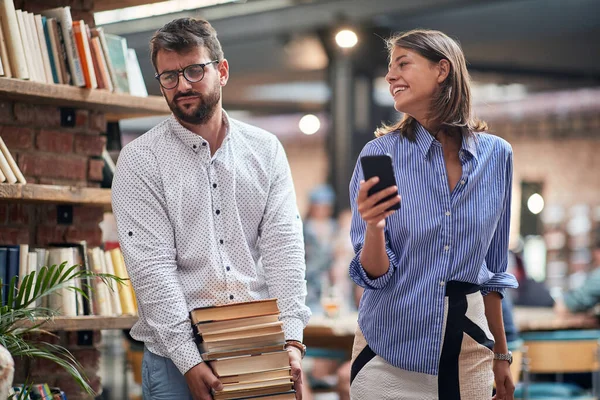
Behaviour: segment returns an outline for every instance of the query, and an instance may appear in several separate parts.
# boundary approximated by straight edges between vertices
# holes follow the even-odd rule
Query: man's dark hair
[[[222,48],[217,36],[216,31],[208,21],[200,19],[188,18],[179,18],[168,23],[155,32],[150,42],[151,61],[156,71],[156,61],[157,55],[160,50],[174,51],[178,53],[185,53],[190,51],[199,46],[205,47],[208,51],[210,57],[210,61],[215,60],[221,61],[224,57]]]

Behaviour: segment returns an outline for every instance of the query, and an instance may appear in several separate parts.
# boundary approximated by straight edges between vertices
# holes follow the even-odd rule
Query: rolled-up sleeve
[[[267,203],[260,227],[260,239],[259,244],[266,281],[270,296],[277,298],[286,340],[294,340],[303,341],[303,330],[311,315],[310,310],[305,304],[306,293],[304,243],[302,229],[302,222],[298,212],[295,193],[290,168],[282,145],[276,140],[271,171],[271,178]]]
[[[504,182],[506,186],[501,214],[494,234],[491,241],[485,258],[487,269],[492,275],[491,279],[484,283],[481,290],[482,294],[486,295],[493,291],[498,292],[503,298],[506,288],[514,288],[518,287],[518,283],[513,275],[506,272],[508,265],[508,248],[510,229],[512,192],[513,168],[513,159],[512,150],[508,144],[507,145],[505,158],[506,162]]]
[[[203,361],[194,341],[192,329],[188,316],[188,307],[177,270],[174,232],[167,213],[161,180],[156,161],[151,149],[142,147],[132,148],[126,146],[120,154],[112,186],[112,205],[117,224],[119,239],[127,270],[135,291],[141,318],[156,332],[156,336],[168,353],[169,357],[182,374]]]
[[[363,173],[360,161],[360,157],[368,155],[383,154],[374,145],[368,144],[363,150],[359,156],[350,184],[350,201],[352,213],[351,232],[351,238],[355,253],[355,257],[352,260],[349,267],[349,273],[352,280],[358,285],[366,289],[381,289],[387,285],[395,271],[398,265],[397,257],[390,247],[388,232],[385,232],[386,238],[386,252],[388,256],[390,265],[386,273],[378,278],[374,279],[369,278],[360,260],[366,229],[366,224],[361,217],[357,207],[357,201],[360,185],[360,181],[363,180]]]

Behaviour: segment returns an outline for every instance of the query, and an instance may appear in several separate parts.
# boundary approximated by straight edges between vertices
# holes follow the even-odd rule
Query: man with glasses
[[[112,188],[112,200],[120,242],[139,306],[139,320],[131,331],[132,337],[145,343],[143,367],[143,397],[147,400],[178,399],[211,400],[211,389],[220,390],[222,385],[202,360],[193,338],[188,312],[195,308],[274,297],[278,300],[298,400],[302,398],[300,361],[303,354],[302,333],[311,313],[305,303],[306,291],[302,225],[297,209],[290,169],[282,146],[272,134],[230,118],[222,108],[222,88],[228,81],[229,67],[213,28],[207,21],[183,18],[169,23],[155,33],[150,44],[152,61],[161,90],[172,112],[169,118],[123,148],[120,154]]]

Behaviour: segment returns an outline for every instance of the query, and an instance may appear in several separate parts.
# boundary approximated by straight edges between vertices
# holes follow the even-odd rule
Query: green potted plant
[[[66,288],[80,293],[87,299],[86,289],[93,290],[87,283],[89,278],[94,279],[98,277],[112,288],[111,282],[115,281],[119,284],[123,283],[124,279],[108,274],[99,274],[80,269],[79,265],[67,267],[66,262],[58,266],[43,267],[38,274],[33,272],[23,277],[17,292],[17,282],[15,276],[8,286],[0,285],[0,299],[4,290],[8,290],[7,303],[0,308],[0,345],[7,349],[13,358],[42,358],[53,362],[67,371],[84,390],[91,395],[95,394],[89,384],[81,365],[65,347],[36,340],[32,337],[41,333],[52,334],[44,329],[44,325],[59,313],[55,310],[39,306],[40,300],[61,289]],[[26,387],[22,394],[12,398],[18,399],[29,393],[30,388]],[[73,280],[82,280],[82,288],[73,286]]]

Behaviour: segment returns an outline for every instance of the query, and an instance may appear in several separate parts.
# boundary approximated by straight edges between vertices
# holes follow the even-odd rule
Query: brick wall
[[[18,164],[28,183],[90,187],[99,187],[102,179],[102,170],[103,162],[100,158],[105,141],[105,137],[101,135],[106,125],[104,114],[85,110],[75,110],[72,126],[61,126],[61,109],[50,106],[37,106],[24,103],[2,101],[0,105],[0,134]],[[53,205],[0,204],[0,244],[27,244],[44,246],[52,242],[64,242],[80,240],[86,240],[91,247],[101,245],[101,231],[98,225],[102,218],[102,208],[79,206],[73,208],[74,218],[74,225],[57,225],[57,206]]]
[[[314,137],[307,137],[303,135],[299,140],[290,140],[282,142],[286,152],[294,183],[299,211],[301,216],[305,215],[308,207],[309,193],[315,187],[327,181],[328,167],[327,157],[324,138]]]
[[[511,232],[514,238],[519,233],[521,185],[521,181],[539,182],[543,183],[543,190],[541,194],[544,198],[546,206],[561,206],[567,209],[577,204],[586,204],[591,207],[600,206],[600,146],[600,114],[595,112],[554,115],[541,115],[518,120],[496,120],[488,121],[492,132],[508,140],[512,144],[514,155],[514,176]]]
[[[0,134],[29,183],[91,187],[100,187],[103,162],[100,157],[106,140],[102,133],[106,130],[105,114],[81,109],[75,111],[67,126],[61,125],[61,109],[51,106],[45,106],[16,102],[0,101]],[[103,208],[91,206],[73,206],[73,224],[59,225],[57,221],[58,214],[57,205],[49,204],[38,204],[0,203],[0,243],[5,245],[22,244],[44,247],[51,243],[77,242],[84,239],[90,247],[100,246],[102,241],[102,232],[99,225],[103,218]],[[63,370],[54,364],[38,360],[17,360],[17,375],[14,382],[24,382],[23,377],[29,374],[33,381],[61,387],[70,399],[84,399],[89,398]],[[83,366],[93,388],[100,390],[100,380],[97,373],[100,354],[95,345],[100,341],[100,332],[94,332],[94,346],[77,346],[77,332],[61,333],[60,340]],[[67,121],[66,115],[63,109],[63,120]]]

